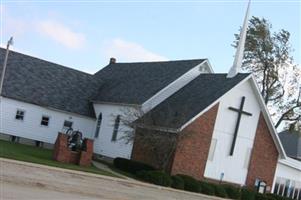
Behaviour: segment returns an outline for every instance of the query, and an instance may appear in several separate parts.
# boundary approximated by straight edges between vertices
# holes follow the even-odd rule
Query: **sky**
[[[235,50],[231,45],[234,40],[234,35],[242,24],[248,0],[202,0],[173,1],[169,0],[121,0],[103,1],[99,0],[77,1],[42,0],[29,1],[0,0],[1,9],[0,28],[0,46],[5,47],[10,36],[14,36],[14,44],[11,49],[30,55],[93,74],[108,64],[110,57],[115,57],[118,62],[128,62],[174,60],[202,58],[208,58],[215,72],[227,73],[233,62]],[[291,44],[294,50],[292,54],[296,64],[301,64],[301,0],[252,0],[250,14],[251,16],[264,17],[273,24],[272,31],[278,31],[283,28],[291,33]]]

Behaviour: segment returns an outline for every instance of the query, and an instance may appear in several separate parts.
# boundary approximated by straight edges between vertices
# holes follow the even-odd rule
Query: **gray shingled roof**
[[[3,96],[14,99],[30,103],[74,113],[91,117],[95,116],[92,105],[89,101],[97,89],[99,85],[98,81],[93,79],[93,75],[82,72],[56,64],[16,52],[10,51],[8,60],[7,69],[5,76],[3,88]],[[0,75],[2,72],[3,62],[6,49],[0,48]]]
[[[279,132],[279,137],[287,155],[292,158],[296,159],[301,160],[301,133],[300,133],[296,131],[291,131],[287,130],[280,133]]]
[[[137,104],[139,105],[143,103],[159,91],[191,69],[204,61],[204,59],[197,59],[195,60],[169,61],[165,62],[150,62],[128,63],[119,63],[111,64],[106,67],[95,74],[96,79],[101,79],[103,83],[98,93],[94,98],[95,101],[104,102],[108,102],[132,104]]]
[[[132,104],[141,104],[179,77],[192,68],[204,61],[204,59],[178,61],[160,62],[122,63],[111,64],[93,75],[89,74],[33,57],[16,52],[10,51],[4,83],[2,96],[38,105],[74,113],[91,117],[95,117],[95,115],[92,104],[90,100],[106,102]],[[2,65],[6,49],[0,48],[0,76],[2,71]]]
[[[188,121],[210,105],[216,100],[232,88],[241,81],[246,78],[250,74],[239,74],[233,78],[228,79],[225,74],[200,74],[199,76],[170,97],[160,104],[137,121],[138,125],[139,124],[169,128],[178,129]]]

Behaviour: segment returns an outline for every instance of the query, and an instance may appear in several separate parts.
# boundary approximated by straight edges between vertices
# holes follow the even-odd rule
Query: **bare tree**
[[[150,164],[155,165],[156,168],[168,171],[173,157],[178,145],[178,141],[185,137],[187,137],[190,133],[187,131],[178,132],[178,130],[168,127],[168,124],[172,123],[176,123],[182,120],[185,114],[180,114],[169,106],[164,110],[166,111],[160,113],[153,114],[152,111],[145,113],[139,108],[132,109],[134,108],[123,109],[121,118],[121,122],[124,126],[124,128],[119,130],[124,134],[119,139],[124,141],[126,144],[136,141],[138,146],[144,150],[147,155],[144,159],[149,159]],[[160,127],[159,124],[159,120],[161,120],[164,119],[164,122],[160,121]],[[162,128],[162,124],[167,125]]]

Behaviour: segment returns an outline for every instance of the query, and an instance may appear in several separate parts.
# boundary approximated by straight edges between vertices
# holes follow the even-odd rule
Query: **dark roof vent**
[[[112,58],[114,57],[110,58],[110,63],[108,64],[115,64],[116,62],[116,58]]]

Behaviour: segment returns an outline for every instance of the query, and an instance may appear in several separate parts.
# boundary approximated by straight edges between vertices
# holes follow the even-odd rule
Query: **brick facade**
[[[53,155],[53,159],[60,162],[77,164],[83,166],[90,166],[91,164],[93,152],[93,140],[88,139],[84,139],[83,144],[85,146],[85,150],[79,151],[80,152],[75,151],[71,151],[68,146],[68,135],[59,132],[55,143]]]
[[[217,104],[198,118],[192,123],[185,128],[180,134],[183,134],[179,140],[177,148],[175,154],[172,166],[171,173],[174,174],[183,174],[188,175],[200,180],[204,178],[204,173],[208,156],[210,146],[214,128],[219,104]]]
[[[204,173],[207,161],[216,119],[219,104],[217,104],[198,118],[184,129],[181,133],[175,134],[162,133],[157,139],[166,142],[164,143],[160,142],[156,145],[147,146],[143,145],[142,141],[143,133],[150,134],[150,130],[138,129],[136,131],[132,154],[132,159],[146,163],[151,165],[157,168],[160,159],[158,155],[154,155],[154,150],[162,150],[173,143],[168,143],[171,136],[176,137],[176,147],[170,160],[167,171],[174,175],[177,174],[183,174],[188,175],[200,180],[204,179]],[[260,114],[250,160],[248,172],[246,181],[246,185],[253,188],[256,178],[266,182],[268,186],[272,186],[274,176],[278,159],[278,152],[265,120],[262,114]]]
[[[81,166],[90,166],[91,164],[93,153],[93,140],[85,138],[83,142],[85,145],[86,146],[85,151],[82,151],[81,150],[79,159],[78,164]]]
[[[247,178],[246,183],[247,187],[253,188],[256,178],[266,182],[267,186],[272,187],[274,177],[277,163],[278,159],[278,152],[265,120],[261,112],[259,119],[255,138],[250,161]]]
[[[171,133],[149,130],[141,128],[137,128],[135,132],[135,137],[132,152],[131,159],[142,162],[150,165],[158,169],[163,169],[169,171],[171,161],[173,158],[173,146],[173,142],[176,142],[176,137],[177,137],[176,133]],[[145,135],[151,135],[155,137],[148,137]],[[161,160],[165,158],[169,160]]]

